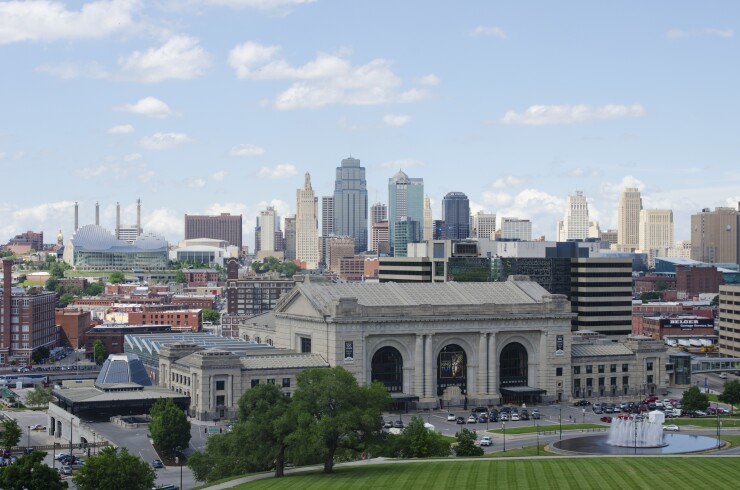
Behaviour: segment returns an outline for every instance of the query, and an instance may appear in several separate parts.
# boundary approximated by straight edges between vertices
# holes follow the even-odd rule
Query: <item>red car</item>
[[[605,417],[601,417],[600,420],[605,423],[611,423],[612,421],[612,417],[608,416],[603,416]]]

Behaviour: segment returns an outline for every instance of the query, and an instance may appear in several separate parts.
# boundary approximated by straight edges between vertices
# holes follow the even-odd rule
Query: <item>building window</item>
[[[221,391],[225,389],[225,381],[223,380],[219,380],[217,381],[216,382],[216,390]]]
[[[562,367],[558,367],[557,369],[556,367],[556,375],[557,377],[561,377],[563,373],[563,369]]]
[[[274,386],[275,382],[275,379],[273,378],[269,378],[271,379],[267,379],[267,384],[273,384]]]
[[[580,371],[580,366],[573,366],[573,374],[578,375],[579,375],[581,370]]]
[[[300,343],[301,351],[299,352],[306,353],[310,353],[311,351],[311,338],[307,337],[300,337]]]
[[[653,379],[653,375],[648,375],[647,378],[647,382],[648,384],[652,384],[654,383]]]
[[[291,379],[289,378],[283,378],[282,381],[282,387],[285,388],[289,388],[291,384]]]
[[[652,361],[648,361],[646,364],[646,370],[648,371],[652,371],[653,369],[653,363]]]
[[[220,396],[216,396],[216,406],[221,407],[223,407],[225,404],[225,396],[223,395],[218,395]]]
[[[592,374],[592,365],[587,365],[586,368],[586,374]]]
[[[617,371],[617,365],[615,364],[611,364],[610,367],[610,372],[612,373],[616,373]]]
[[[628,369],[629,365],[625,363],[626,364],[622,364],[622,372],[625,373],[623,372],[628,372]]]
[[[623,376],[622,379],[622,383],[625,387],[629,385],[629,377],[627,376]]]
[[[259,379],[252,379],[251,382],[251,387],[253,388],[259,385],[260,384]]]
[[[605,365],[598,365],[598,372],[599,374],[603,374],[605,371]]]

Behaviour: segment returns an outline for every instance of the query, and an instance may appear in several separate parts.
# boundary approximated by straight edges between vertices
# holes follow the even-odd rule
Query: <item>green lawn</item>
[[[534,433],[539,431],[540,433],[545,432],[560,431],[560,425],[548,425],[546,426],[522,426],[506,428],[506,435],[514,435]],[[604,429],[608,428],[608,425],[600,424],[593,424],[589,423],[585,424],[580,424],[568,423],[562,425],[563,431],[567,431],[587,429]],[[503,432],[501,428],[487,431],[494,434],[502,434]]]
[[[330,476],[317,472],[289,476],[279,479],[272,478],[241,485],[235,488],[246,490],[259,489],[343,490],[348,489],[407,489],[442,490],[507,488],[516,489],[601,489],[630,489],[673,490],[687,488],[735,489],[740,478],[740,464],[724,458],[702,458],[665,457],[661,458],[557,458],[510,460],[483,460],[472,462],[446,462],[393,464],[338,468]]]
[[[716,416],[709,416],[707,417],[666,419],[665,424],[673,424],[681,426],[694,426],[706,428],[717,428],[717,420]],[[736,427],[740,427],[740,418],[736,417],[732,417],[732,418],[724,416],[720,418],[721,423],[721,427],[725,428]]]

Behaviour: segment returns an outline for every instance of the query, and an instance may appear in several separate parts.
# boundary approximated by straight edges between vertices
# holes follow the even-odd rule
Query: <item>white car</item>
[[[511,416],[511,421],[519,421],[520,419],[519,414],[515,413],[512,413]]]
[[[447,421],[456,421],[456,417],[455,414],[451,413],[448,413],[447,416]]]
[[[483,436],[480,442],[480,446],[492,446],[493,444],[492,438],[489,436]]]
[[[664,431],[680,431],[679,425],[671,424],[669,425],[664,425],[663,428]]]

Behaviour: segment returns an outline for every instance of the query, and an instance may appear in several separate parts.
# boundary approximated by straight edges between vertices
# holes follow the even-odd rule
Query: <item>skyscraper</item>
[[[311,185],[310,176],[307,172],[304,179],[304,186],[297,190],[296,233],[296,258],[301,261],[306,263],[306,268],[310,270],[318,268],[319,260],[318,215],[318,203]]]
[[[285,236],[284,240],[285,244],[285,261],[291,261],[296,259],[296,215],[285,217]]]
[[[496,214],[487,213],[482,210],[472,216],[472,224],[471,237],[491,239],[496,231]]]
[[[276,212],[274,207],[268,205],[267,209],[260,212],[259,224],[261,233],[260,234],[260,251],[275,251],[275,230],[276,232],[275,222]]]
[[[708,207],[698,213],[691,216],[691,258],[698,261],[714,263],[740,263],[740,211],[729,207],[718,207],[712,212]]]
[[[639,247],[640,237],[640,212],[642,209],[642,202],[640,192],[637,188],[625,188],[621,194],[618,209],[618,235],[617,246],[618,250],[625,252],[633,252]]]
[[[368,203],[367,188],[365,176],[365,168],[360,166],[360,160],[351,157],[341,160],[341,166],[336,168],[336,175],[334,195],[334,234],[342,236],[349,236],[355,239],[355,250],[358,254],[367,250],[368,218]]]
[[[583,240],[589,237],[589,225],[590,227],[588,208],[588,204],[582,191],[576,191],[576,194],[568,197],[564,219],[558,223],[558,241],[562,242],[570,240]]]
[[[427,242],[433,240],[433,230],[434,230],[432,213],[431,202],[430,198],[428,196],[424,196],[423,227],[423,240]]]
[[[501,224],[501,231],[500,235],[502,239],[510,240],[531,241],[532,231],[532,224],[530,220],[526,219],[521,219],[513,217],[503,217]]]
[[[451,192],[446,194],[443,200],[443,219],[445,222],[445,239],[450,240],[456,240],[467,239],[470,235],[470,220],[469,201],[466,195],[461,192]]]
[[[322,223],[321,236],[326,237],[334,233],[334,196],[322,196]]]
[[[232,215],[228,213],[223,213],[219,215],[185,215],[185,239],[208,238],[228,241],[229,245],[236,246],[241,252],[242,244],[242,215]],[[136,224],[140,234],[140,222]],[[120,226],[120,221],[117,217],[117,226]]]
[[[668,252],[674,245],[674,233],[673,214],[671,210],[659,209],[653,209],[647,210],[643,209],[640,213],[639,228],[639,250],[648,254],[648,265],[654,268],[656,256],[666,256]]]
[[[406,256],[395,254],[397,235],[408,241],[398,246],[405,250],[409,240],[420,242],[423,222],[423,201],[424,195],[423,178],[409,178],[402,170],[389,179],[389,204],[388,209],[389,233],[391,252],[394,256]],[[402,221],[409,231],[396,235],[396,226]],[[409,222],[415,222],[417,225],[408,225]]]
[[[383,203],[378,202],[374,204],[370,207],[371,225],[388,219],[388,207]]]

